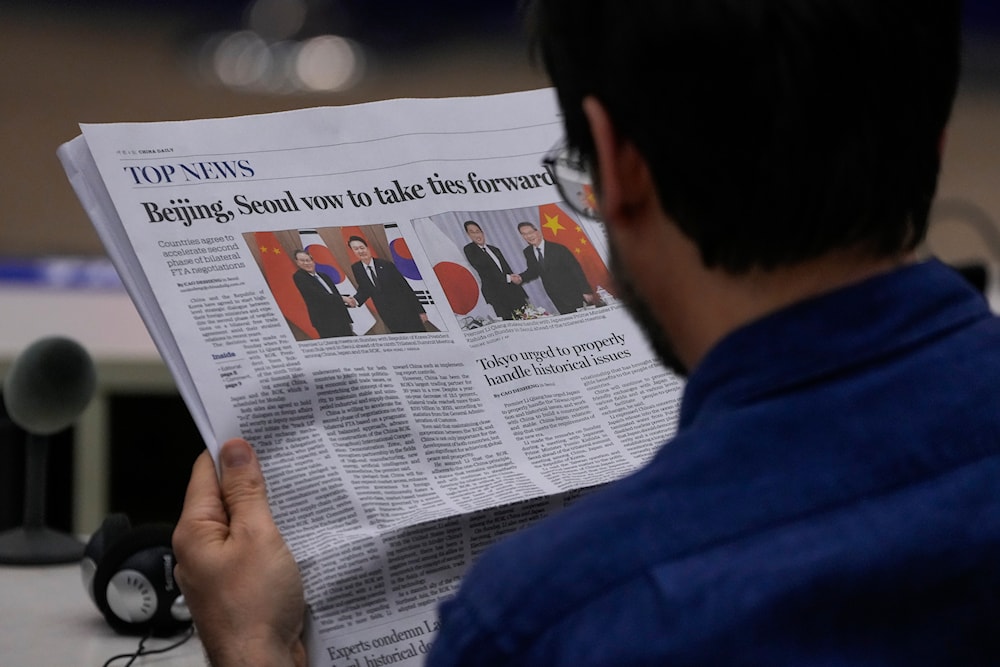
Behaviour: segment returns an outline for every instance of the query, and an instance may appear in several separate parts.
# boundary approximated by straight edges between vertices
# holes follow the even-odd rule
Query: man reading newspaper
[[[577,186],[591,178],[612,248],[618,285],[666,363],[688,375],[678,433],[646,467],[486,551],[440,610],[439,629],[427,662],[434,667],[453,665],[943,665],[997,664],[1000,540],[1000,326],[978,294],[938,261],[917,261],[913,252],[924,236],[958,74],[960,9],[956,0],[537,0],[531,8],[538,44],[565,113],[566,146],[549,160],[570,204]],[[196,464],[175,539],[179,580],[210,658],[215,666],[303,664],[303,598],[296,565],[271,520],[257,461],[248,443],[236,439],[221,447],[221,482],[207,453]]]

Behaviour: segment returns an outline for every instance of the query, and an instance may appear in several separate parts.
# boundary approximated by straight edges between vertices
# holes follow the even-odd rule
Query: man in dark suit
[[[597,301],[579,263],[568,248],[555,242],[545,240],[542,234],[531,222],[520,222],[517,227],[522,237],[528,244],[523,250],[528,268],[520,274],[522,283],[541,278],[544,289],[551,300],[561,314],[574,312],[579,308]]]
[[[469,263],[477,272],[480,278],[482,294],[487,303],[491,305],[497,316],[505,320],[514,319],[513,312],[527,304],[527,296],[520,285],[521,279],[520,275],[514,273],[499,248],[486,244],[485,235],[481,228],[475,221],[469,220],[464,223],[465,230],[472,242],[464,246],[464,252]]]
[[[358,305],[353,298],[340,295],[330,277],[316,270],[314,259],[308,252],[298,249],[292,255],[299,268],[293,275],[293,280],[304,300],[312,324],[322,338],[354,335],[353,322],[346,307]]]
[[[427,316],[422,305],[404,277],[392,263],[372,256],[365,240],[357,236],[351,236],[348,244],[360,260],[351,266],[357,286],[357,291],[354,298],[359,305],[371,298],[383,322],[392,333],[422,332],[426,331]]]

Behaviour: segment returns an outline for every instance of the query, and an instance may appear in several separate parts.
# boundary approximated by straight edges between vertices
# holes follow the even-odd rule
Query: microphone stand
[[[82,542],[69,534],[51,529],[45,525],[46,503],[46,478],[49,440],[47,436],[28,433],[26,445],[26,457],[23,526],[0,532],[0,564],[13,565],[35,565],[77,562],[82,558],[84,547]]]

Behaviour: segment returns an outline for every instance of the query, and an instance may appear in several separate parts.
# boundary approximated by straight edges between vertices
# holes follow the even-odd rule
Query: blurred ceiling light
[[[219,80],[226,85],[233,87],[248,87],[254,85],[266,76],[272,65],[272,55],[265,41],[252,31],[244,30],[230,34],[217,44],[213,57],[214,70]]]
[[[266,40],[281,40],[290,38],[296,35],[304,26],[308,9],[305,0],[255,0],[249,4],[246,14],[246,23],[249,29],[257,33]]]
[[[237,90],[275,94],[318,93],[341,92],[349,89],[361,81],[365,67],[365,56],[363,47],[355,41],[340,36],[323,35],[304,40],[294,39],[270,41],[250,29],[235,32],[217,33],[206,37],[199,48],[197,69],[203,79]]]
[[[300,92],[300,88],[295,71],[299,52],[301,48],[301,43],[293,40],[274,42],[269,46],[272,58],[272,63],[269,73],[260,83],[259,88],[264,92],[275,94],[291,94]]]
[[[363,74],[363,55],[359,46],[351,40],[333,35],[325,35],[312,38],[304,42],[298,54],[295,71],[300,82],[307,90],[318,91],[343,91],[356,84]]]

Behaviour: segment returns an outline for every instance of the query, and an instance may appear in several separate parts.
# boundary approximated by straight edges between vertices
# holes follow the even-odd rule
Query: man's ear
[[[650,205],[657,203],[655,191],[647,163],[631,141],[623,138],[619,135],[603,104],[596,97],[588,96],[583,101],[582,105],[595,146],[597,163],[596,167],[598,204],[602,218],[609,223],[628,222]]]

